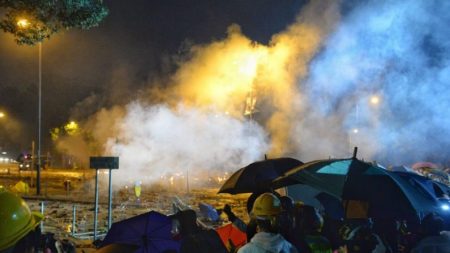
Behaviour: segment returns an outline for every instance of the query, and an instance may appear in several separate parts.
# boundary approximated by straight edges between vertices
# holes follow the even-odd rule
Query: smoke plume
[[[379,160],[388,164],[403,163],[411,163],[418,160],[433,159],[443,163],[450,143],[447,137],[450,132],[449,123],[450,97],[447,91],[450,86],[450,48],[448,28],[450,5],[447,1],[364,1],[349,11],[336,30],[326,41],[324,50],[314,58],[307,81],[299,83],[304,95],[306,106],[303,117],[296,124],[295,136],[303,136],[298,145],[306,156],[342,155],[353,146],[359,146],[362,153],[361,157]]]
[[[268,46],[253,42],[242,33],[238,25],[230,25],[225,39],[190,47],[187,53],[177,58],[178,69],[163,83],[149,83],[146,95],[126,105],[99,111],[82,124],[89,138],[80,135],[89,154],[102,154],[120,156],[120,179],[129,176],[153,181],[167,174],[188,170],[218,170],[233,171],[268,154],[272,157],[290,155],[305,161],[322,158],[349,156],[353,146],[358,146],[360,151],[358,157],[389,164],[408,163],[423,159],[443,159],[450,144],[447,137],[450,133],[450,99],[447,91],[450,83],[450,40],[448,30],[450,3],[443,1],[365,1],[347,9],[336,1],[312,1],[303,8],[296,21],[279,34],[275,34]]]

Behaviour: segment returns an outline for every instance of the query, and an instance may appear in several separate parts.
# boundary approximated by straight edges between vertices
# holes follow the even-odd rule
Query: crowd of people
[[[249,222],[245,223],[233,213],[232,208],[227,205],[222,209],[234,226],[246,235],[246,243],[236,246],[232,242],[225,244],[214,229],[202,227],[198,224],[196,212],[190,209],[180,211],[171,216],[173,240],[180,240],[180,249],[166,251],[165,253],[179,252],[184,253],[227,253],[231,252],[244,253],[334,253],[340,252],[387,253],[405,252],[420,253],[437,253],[450,252],[450,232],[444,231],[444,223],[442,218],[431,212],[421,220],[411,221],[359,219],[349,220],[335,220],[321,213],[314,207],[301,203],[297,203],[287,196],[281,196],[275,192],[254,193],[248,200],[247,207],[250,218]],[[0,247],[0,253],[53,252],[43,247],[42,236],[39,230],[39,224],[43,218],[41,214],[30,211],[29,207],[23,199],[13,193],[3,190],[0,194]],[[54,252],[71,252],[58,250]]]
[[[180,253],[200,252],[273,253],[351,253],[355,252],[368,253],[395,253],[399,252],[426,253],[437,253],[450,252],[450,232],[444,231],[444,220],[433,212],[421,219],[411,221],[369,219],[335,220],[322,214],[314,207],[300,203],[295,203],[289,196],[280,196],[275,192],[253,194],[249,199],[247,206],[251,220],[246,224],[234,214],[228,205],[223,210],[235,227],[246,233],[247,237],[247,243],[239,247],[221,242],[213,230],[208,230],[208,236],[205,231],[199,228],[194,234],[191,229],[185,230],[183,225],[177,230],[187,234],[182,241]],[[195,211],[190,210],[179,213],[187,212],[191,214],[190,226],[195,226]]]

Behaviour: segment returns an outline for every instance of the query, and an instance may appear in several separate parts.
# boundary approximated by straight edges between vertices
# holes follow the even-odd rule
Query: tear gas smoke
[[[97,143],[103,143],[103,153],[120,156],[121,171],[136,178],[146,175],[154,180],[165,174],[183,172],[187,169],[224,170],[234,170],[256,160],[261,160],[266,152],[271,158],[291,151],[288,138],[291,131],[295,102],[298,98],[297,80],[306,76],[308,62],[318,49],[323,38],[329,31],[338,18],[337,5],[329,1],[314,1],[302,11],[296,23],[290,26],[283,32],[274,36],[269,45],[261,45],[253,42],[242,34],[238,25],[230,25],[227,38],[209,44],[192,46],[184,59],[178,62],[179,66],[167,88],[156,90],[155,84],[151,84],[151,98],[130,103],[118,116],[113,111],[103,110],[104,117],[99,112],[83,125]],[[244,116],[248,101],[256,98],[256,107],[250,110],[250,119]],[[99,148],[86,143],[82,148],[92,153]],[[107,131],[101,131],[101,124],[109,127]],[[164,101],[160,104],[142,101]],[[98,133],[107,133],[107,140]],[[324,13],[323,18],[318,19],[320,13]],[[101,118],[107,118],[103,124]],[[118,178],[126,178],[122,174]]]
[[[360,158],[392,164],[436,157],[449,147],[450,121],[449,115],[450,101],[447,90],[450,82],[450,40],[446,25],[449,21],[450,4],[443,1],[364,1],[340,18],[338,1],[311,1],[301,12],[296,22],[280,33],[275,35],[269,45],[257,44],[243,35],[237,25],[230,26],[227,37],[209,44],[192,46],[187,55],[178,62],[179,67],[162,89],[155,89],[155,83],[148,84],[152,97],[132,102],[126,106],[99,112],[83,124],[95,146],[85,145],[90,154],[120,155],[120,171],[139,179],[144,175],[154,180],[165,173],[189,169],[222,170],[233,170],[259,159],[267,152],[272,157],[289,154],[305,161],[322,158],[349,156],[353,146],[360,146]],[[249,100],[251,105],[250,120],[242,114],[248,111]]]
[[[295,136],[305,136],[305,130],[309,139],[298,142],[301,152],[307,156],[341,155],[346,146],[359,146],[363,157],[390,163],[411,163],[418,160],[436,159],[441,162],[447,162],[446,152],[450,147],[450,141],[447,137],[450,133],[450,97],[448,91],[450,87],[450,36],[448,30],[450,3],[442,1],[365,1],[352,10],[344,17],[336,30],[326,41],[324,50],[316,56],[311,65],[311,69],[307,82],[300,84],[304,97],[304,114],[296,124]],[[370,103],[371,98],[375,93],[380,99],[379,103]],[[352,133],[352,128],[359,128],[358,133]]]
[[[146,107],[138,103],[133,103],[127,106],[127,113],[117,127],[118,135],[109,139],[106,145],[110,153],[120,157],[120,166],[125,169],[118,171],[121,179],[132,179],[139,175],[143,175],[143,179],[149,181],[157,179],[168,174],[184,173],[188,170],[211,170],[222,171],[231,168],[236,168],[242,165],[262,158],[260,153],[268,150],[265,131],[254,122],[235,119],[221,112],[215,111],[202,111],[195,108],[188,108],[181,105],[175,108],[159,105]]]

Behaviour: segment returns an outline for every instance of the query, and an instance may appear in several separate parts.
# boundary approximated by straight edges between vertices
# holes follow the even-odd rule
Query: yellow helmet
[[[252,210],[251,215],[256,217],[257,218],[265,218],[268,216],[274,216],[280,214],[281,210],[281,203],[278,197],[271,193],[263,193],[263,194],[256,198]]]
[[[36,227],[43,218],[42,214],[35,212],[31,212],[26,202],[20,197],[8,191],[0,191],[0,251],[8,248],[14,245]]]

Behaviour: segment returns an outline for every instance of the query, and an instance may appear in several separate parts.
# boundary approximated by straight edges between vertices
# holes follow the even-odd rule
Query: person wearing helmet
[[[254,235],[251,241],[238,250],[238,253],[298,253],[297,249],[280,235],[277,218],[280,214],[282,210],[281,207],[281,203],[278,197],[271,193],[262,193],[254,202],[251,213],[252,218],[256,220],[258,232]]]
[[[20,197],[8,191],[2,190],[0,192],[0,253],[10,253],[21,252],[19,253],[33,252],[34,248],[37,246],[40,234],[38,225],[42,220],[43,218],[42,214],[35,212],[31,212],[25,201]]]

